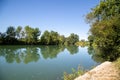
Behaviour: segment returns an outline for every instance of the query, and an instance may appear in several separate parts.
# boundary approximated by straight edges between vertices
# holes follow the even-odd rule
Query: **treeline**
[[[98,55],[104,57],[102,58],[106,58],[106,59],[111,61],[116,60],[119,56],[120,58],[120,0],[101,0],[99,4],[100,5],[98,5],[92,9],[92,10],[87,16],[88,23],[89,21],[91,25],[90,32],[90,34],[88,38],[90,45],[91,46],[92,46],[97,49],[94,51],[97,52]]]
[[[87,41],[83,39],[81,40],[80,41],[75,43],[75,45],[83,47],[88,46],[89,46],[89,41]]]
[[[52,31],[48,31],[46,30],[41,36],[41,30],[40,32],[39,28],[33,28],[29,26],[25,26],[24,28],[20,26],[19,26],[16,28],[12,26],[11,26],[9,27],[8,27],[5,33],[1,33],[0,31],[0,44],[3,45],[7,45],[11,44],[18,45],[39,45],[37,44],[42,45],[73,45],[77,42],[79,41],[79,36],[77,34],[71,33],[70,36],[66,37],[64,35],[60,35],[58,32]]]

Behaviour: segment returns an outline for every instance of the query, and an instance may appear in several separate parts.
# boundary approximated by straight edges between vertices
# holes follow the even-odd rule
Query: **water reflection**
[[[40,57],[39,54],[39,49],[36,47],[27,47],[13,46],[1,46],[0,49],[0,56],[1,56],[5,57],[6,61],[6,62],[11,63],[13,63],[15,61],[18,63],[22,62],[22,61],[26,64],[32,61],[36,62],[37,61],[38,61]]]
[[[94,48],[91,46],[89,47],[88,48],[88,52],[91,56],[92,54],[92,59],[97,62],[111,61],[113,61],[119,57],[120,55],[118,54],[117,53],[117,52],[112,49],[98,48]]]
[[[69,54],[76,54],[79,50],[78,51],[78,46],[73,45],[75,46],[71,45],[70,46],[66,46],[67,50],[71,53]]]
[[[51,58],[50,59],[56,58],[58,54],[66,49],[68,50],[70,54],[75,54],[79,51],[77,46],[0,46],[0,56],[4,57],[6,61],[6,62],[11,63],[15,62],[18,63],[25,62],[23,63],[28,64],[30,62],[36,62],[42,57],[45,59]]]
[[[64,51],[65,47],[63,46],[40,46],[41,52],[42,55],[44,59],[51,58],[51,59],[57,57],[57,56],[60,52]]]

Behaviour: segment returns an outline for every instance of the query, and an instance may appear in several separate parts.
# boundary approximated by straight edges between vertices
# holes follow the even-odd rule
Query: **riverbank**
[[[87,72],[83,75],[78,77],[75,79],[73,80],[120,80],[120,72],[113,62],[109,62],[107,61],[99,65],[93,69]]]

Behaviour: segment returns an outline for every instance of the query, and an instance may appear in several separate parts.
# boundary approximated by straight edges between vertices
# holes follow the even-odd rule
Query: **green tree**
[[[36,44],[38,41],[38,36],[40,36],[40,32],[39,28],[34,28],[36,29],[29,27],[31,26],[26,26],[25,29],[25,40],[27,43],[28,44]]]
[[[8,44],[13,44],[17,43],[17,39],[15,38],[16,36],[16,32],[14,27],[13,26],[9,26],[11,27],[8,27],[6,32],[5,43]]]
[[[21,28],[21,26],[18,26],[16,30],[16,34],[18,39],[22,38],[21,37],[22,26]]]
[[[88,38],[90,47],[91,45],[92,47],[92,45],[94,41],[94,36],[93,35],[89,35]]]
[[[120,47],[119,49],[120,45],[120,22],[119,24],[120,18],[120,1],[118,0],[101,0],[100,4],[98,5],[94,8],[92,10],[87,16],[88,21],[91,21],[91,25],[90,32],[89,41],[91,45],[92,43],[102,52],[100,53],[104,55],[104,56],[108,57],[108,60],[112,60],[111,61],[116,59],[116,58],[120,56]],[[108,56],[109,53],[109,58]]]
[[[34,42],[37,42],[38,40],[39,35],[40,37],[41,31],[38,29],[40,28],[35,28],[33,34]]]
[[[79,41],[79,36],[77,34],[71,33],[69,37],[67,38],[66,39],[65,45],[73,45],[77,42]]]
[[[0,44],[4,44],[6,36],[6,34],[5,33],[1,33],[0,31]]]
[[[63,45],[65,42],[65,36],[64,35],[60,35],[58,38],[59,40],[59,44]]]
[[[50,44],[58,45],[57,44],[59,43],[59,39],[57,38],[59,38],[59,34],[57,32],[53,31],[50,32],[51,42],[50,40],[51,43]]]
[[[50,36],[50,32],[46,30],[41,37],[41,42],[40,40],[41,44],[49,45],[50,43],[51,37]]]
[[[50,32],[46,30],[41,37],[41,44],[50,45],[58,45],[59,43],[59,38],[60,34],[59,36],[58,32],[52,31]]]
[[[13,38],[15,38],[16,34],[15,28],[13,26],[9,26],[11,27],[8,27],[6,32],[8,37]]]

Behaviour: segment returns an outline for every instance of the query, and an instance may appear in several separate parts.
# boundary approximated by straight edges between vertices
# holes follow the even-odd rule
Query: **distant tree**
[[[51,41],[50,45],[51,44],[57,45],[59,42],[59,38],[58,40],[59,36],[58,32],[52,31],[50,33],[51,40],[50,43]]]
[[[15,28],[13,26],[9,26],[11,27],[8,27],[6,32],[8,37],[13,38],[15,38],[16,34]]]
[[[77,42],[79,41],[79,36],[77,34],[71,33],[69,37],[67,39],[66,37],[66,41],[65,44],[68,45],[73,45]]]
[[[60,35],[58,38],[59,40],[59,44],[64,44],[65,42],[65,36],[64,35]]]
[[[37,42],[38,38],[39,35],[40,37],[40,30],[38,28],[34,28],[36,29],[29,27],[31,26],[26,26],[25,29],[25,40],[27,43],[28,44],[32,44]]]
[[[0,31],[0,44],[2,44],[3,43],[2,34]]]
[[[40,28],[35,28],[33,32],[33,35],[34,43],[37,43],[38,39],[39,35],[40,37],[41,31],[38,29]]]
[[[18,26],[16,30],[16,35],[19,40],[21,38],[21,34],[22,28],[21,26]]]
[[[46,30],[41,37],[41,44],[48,45],[50,44],[51,36],[50,37],[50,32]]]
[[[5,36],[6,40],[5,38],[5,43],[10,44],[15,44],[17,41],[15,37],[16,36],[16,32],[14,27],[13,26],[9,26],[11,27],[8,27],[6,33],[6,38]]]

